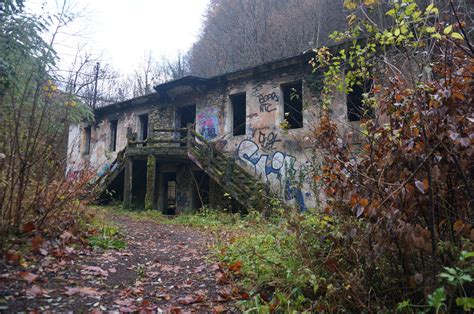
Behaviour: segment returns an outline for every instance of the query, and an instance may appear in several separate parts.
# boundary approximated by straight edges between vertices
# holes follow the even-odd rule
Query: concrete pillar
[[[176,175],[176,184],[177,190],[176,201],[176,205],[177,213],[188,212],[192,212],[193,187],[194,181],[193,183],[192,173],[189,165],[182,165],[178,167]]]
[[[165,201],[167,200],[165,197],[165,188],[164,184],[165,184],[164,180],[164,176],[162,172],[158,172],[158,178],[157,182],[158,186],[157,205],[157,210],[161,212],[162,213],[164,213],[165,207]]]
[[[156,162],[156,157],[153,155],[149,155],[147,158],[147,168],[146,185],[145,206],[145,210],[150,210],[154,209],[155,199],[155,184]]]
[[[132,199],[132,193],[133,171],[133,160],[130,158],[126,158],[125,163],[124,181],[123,202],[123,207],[127,209],[131,207]]]

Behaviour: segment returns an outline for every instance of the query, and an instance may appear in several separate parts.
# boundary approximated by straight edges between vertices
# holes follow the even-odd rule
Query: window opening
[[[148,114],[142,114],[144,115],[139,115],[140,129],[140,136],[139,140],[146,140],[148,136]]]
[[[84,145],[83,154],[86,155],[90,154],[91,142],[91,126],[88,126],[84,128]]]
[[[302,81],[297,82],[283,85],[282,87],[284,104],[284,118],[288,123],[288,128],[291,129],[303,128],[303,115],[302,86]]]
[[[372,83],[372,80],[368,80],[361,84],[356,84],[352,87],[352,91],[347,94],[347,110],[348,120],[352,122],[355,121],[360,121],[363,116],[372,116],[373,112],[372,108],[365,106],[363,102],[364,99],[363,94],[370,92]]]
[[[241,135],[245,135],[246,131],[246,93],[238,93],[240,94],[231,95],[229,96],[231,103],[232,107],[233,127],[233,135],[236,136]]]
[[[118,120],[113,120],[111,121],[110,122],[110,147],[109,147],[111,151],[116,151],[117,137],[117,132]]]

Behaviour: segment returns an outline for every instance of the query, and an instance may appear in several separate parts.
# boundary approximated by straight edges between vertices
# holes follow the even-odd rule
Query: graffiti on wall
[[[258,97],[260,109],[260,112],[271,112],[276,111],[276,108],[272,102],[278,102],[279,98],[277,94],[273,91],[274,92],[264,95],[259,94],[257,97]]]
[[[198,112],[197,117],[199,128],[199,133],[203,135],[207,140],[212,139],[218,136],[219,132],[218,115],[218,108],[210,106],[204,109],[199,113]]]
[[[178,209],[182,210],[190,207],[190,202],[188,196],[185,192],[177,191],[176,200],[176,205]]]
[[[271,154],[262,153],[257,143],[248,139],[242,141],[238,147],[237,152],[238,158],[253,167],[256,175],[261,175],[268,181],[275,179],[281,182],[285,182],[285,200],[295,200],[301,212],[307,209],[304,199],[304,194],[298,186],[299,185],[293,183],[295,177],[298,171],[295,169],[296,157],[280,151],[276,151]]]
[[[274,144],[282,141],[279,139],[278,138],[278,134],[275,132],[269,132],[267,133],[263,131],[259,130],[258,133],[258,142],[262,148],[266,149],[271,150],[275,149]]]

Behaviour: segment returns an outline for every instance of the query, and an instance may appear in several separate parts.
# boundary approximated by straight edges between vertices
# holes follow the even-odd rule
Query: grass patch
[[[111,249],[121,250],[126,248],[126,244],[124,240],[124,235],[117,225],[110,221],[110,220],[107,216],[107,212],[104,208],[100,207],[91,208],[94,217],[89,225],[89,235],[87,238],[88,244],[93,247],[102,249],[106,250]]]
[[[182,225],[196,228],[212,230],[220,230],[224,227],[228,229],[232,229],[239,226],[242,222],[242,218],[240,214],[232,214],[208,208],[202,208],[193,213],[184,213],[173,216],[164,215],[160,212],[156,210],[125,210],[118,206],[102,206],[95,209],[103,215],[114,214],[128,217],[135,220],[150,221],[160,224]]]
[[[123,233],[119,232],[118,228],[114,226],[107,225],[101,227],[97,235],[93,235],[88,237],[88,241],[89,245],[95,248],[100,248],[105,250],[109,249],[113,249],[120,250],[125,248],[126,244],[123,238]]]

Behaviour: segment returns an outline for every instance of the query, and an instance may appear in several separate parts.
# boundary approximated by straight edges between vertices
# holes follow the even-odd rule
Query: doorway
[[[176,213],[176,173],[165,173],[164,176],[164,201],[165,203],[164,210],[163,214],[168,215],[175,215]]]
[[[195,123],[196,115],[196,105],[190,105],[178,108],[177,107],[178,119],[178,128],[186,128],[188,124],[193,124]],[[185,140],[186,138],[186,132],[180,132],[180,136],[179,139],[181,140]],[[180,146],[186,146],[186,143],[180,143]]]
[[[194,200],[193,204],[195,204],[194,209],[198,209],[209,205],[210,178],[204,171],[193,171],[192,175],[193,175],[194,184],[195,184],[193,196]]]

